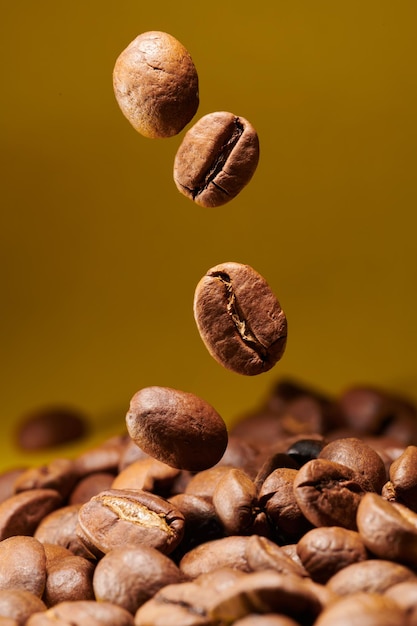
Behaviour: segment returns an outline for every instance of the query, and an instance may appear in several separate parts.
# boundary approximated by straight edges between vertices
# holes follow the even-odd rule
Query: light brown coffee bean
[[[180,475],[180,470],[151,457],[138,459],[123,469],[114,479],[111,486],[112,489],[139,489],[152,492],[164,496],[169,495],[172,486],[175,480]]]
[[[339,526],[356,531],[356,512],[362,497],[365,493],[358,481],[355,471],[343,465],[324,459],[313,459],[300,468],[294,481],[294,492],[299,507],[306,518],[315,526]]]
[[[355,471],[357,479],[365,491],[374,491],[380,494],[383,486],[387,480],[387,476],[384,464],[379,454],[372,448],[357,438],[343,438],[331,442],[324,447],[319,454],[318,458],[326,459],[349,467]]]
[[[248,265],[232,262],[227,262],[211,268],[199,282],[196,288],[194,298],[194,316],[200,335],[210,354],[223,366],[237,373],[248,375],[255,375],[270,370],[284,354],[287,337],[287,324],[286,317],[279,303],[265,279]]]
[[[57,491],[50,489],[34,489],[32,490],[24,491],[9,498],[0,504],[0,541],[9,537],[17,535],[32,535],[42,519],[52,511],[58,508],[62,503],[62,497]]]
[[[79,481],[72,490],[68,499],[69,505],[78,504],[83,504],[102,491],[111,488],[115,477],[111,472],[97,472],[86,476]]]
[[[311,523],[304,515],[298,503],[294,488],[294,483],[298,474],[298,470],[284,467],[285,468],[278,468],[271,473],[262,484],[259,493],[259,504],[266,513],[269,520],[274,531],[275,536],[286,543],[288,540],[295,541],[312,527]]]
[[[101,444],[87,450],[79,455],[74,461],[75,470],[80,479],[89,474],[100,472],[112,472],[117,473],[120,461],[127,445],[131,439],[127,436],[115,436],[108,439]]]
[[[230,468],[219,481],[213,494],[213,504],[218,517],[224,529],[225,535],[234,535],[251,534],[256,517],[260,511],[257,499],[257,493],[255,485],[248,475],[242,470],[238,468]]]
[[[56,458],[46,465],[30,468],[20,475],[16,480],[14,486],[16,494],[27,490],[40,489],[53,489],[58,492],[65,499],[72,490],[78,479],[74,462],[72,460],[63,458]]]
[[[32,537],[26,536],[13,536],[0,542],[0,590],[15,589],[22,589],[30,592],[39,597],[43,595],[46,579],[46,558],[45,551],[41,543]]]
[[[215,624],[207,615],[207,605],[212,598],[213,594],[211,590],[205,588],[200,585],[193,582],[186,582],[184,583],[167,585],[155,594],[155,596],[142,605],[135,614],[135,626],[215,626]]]
[[[389,598],[376,593],[355,593],[349,596],[339,599],[326,608],[320,615],[313,626],[352,626],[355,624],[362,626],[406,626],[406,618],[405,614],[396,603]]]
[[[90,600],[94,599],[93,581],[93,577],[95,566],[92,562],[79,556],[68,556],[61,560],[55,560],[48,566],[46,584],[43,596],[43,600],[48,607],[53,606],[61,602],[67,601]]]
[[[118,626],[134,626],[134,620],[132,615],[122,608],[113,604],[106,602],[97,602],[93,600],[80,600],[72,602],[68,601],[62,602],[47,610],[46,612],[34,615],[30,618],[25,626],[56,626]]]
[[[338,571],[353,563],[368,559],[368,553],[361,537],[358,532],[335,526],[317,528],[310,530],[300,539],[297,545],[297,552],[304,567],[314,581],[324,584]]]
[[[309,576],[303,566],[295,561],[285,553],[285,551],[275,543],[266,537],[262,537],[257,535],[252,535],[247,543],[246,550],[246,558],[250,571],[262,571],[266,569],[276,571],[279,573],[296,575],[304,578]]]
[[[190,121],[195,114],[199,105],[198,82],[198,75],[190,54],[182,44],[170,34],[159,31],[148,31],[137,36],[117,58],[113,73],[113,81],[115,96],[123,114],[138,132],[149,138],[161,138],[170,137],[180,132]]]
[[[407,446],[403,453],[391,464],[389,471],[390,481],[398,501],[403,503],[414,511],[417,511],[417,446]]]
[[[197,473],[193,474],[190,480],[187,484],[184,493],[188,495],[193,495],[207,499],[212,501],[214,492],[218,483],[224,475],[228,473],[230,467],[218,464],[217,465]]]
[[[154,596],[157,591],[168,584],[178,583],[183,580],[183,574],[170,558],[164,555],[154,548],[142,544],[140,545],[114,549],[106,554],[98,563],[95,571],[93,581],[95,596],[98,601],[107,601],[119,606],[134,614],[140,606],[150,598]]]
[[[254,128],[247,119],[224,111],[209,113],[196,122],[186,134],[176,154],[174,162],[174,180],[179,191],[199,205],[205,207],[217,207],[223,205],[238,195],[251,179],[257,167],[259,159],[259,138]]]
[[[0,590],[0,616],[15,619],[19,626],[25,626],[27,621],[31,615],[37,612],[46,610],[46,607],[42,600],[34,594],[26,590],[20,589],[9,589],[5,590]]]
[[[140,490],[107,490],[94,497],[80,508],[78,517],[80,530],[79,537],[86,542],[88,548],[105,554],[111,550],[130,544],[144,543],[167,554],[173,551],[181,540],[184,532],[184,517],[171,503],[159,496]]]
[[[173,496],[168,500],[184,515],[185,521],[184,532],[184,536],[176,550],[173,556],[177,560],[181,558],[187,552],[202,543],[223,537],[224,534],[222,525],[216,513],[213,503],[209,500],[199,496],[184,493]]]
[[[390,587],[401,582],[412,580],[416,580],[416,576],[412,570],[405,566],[385,559],[369,559],[361,562],[354,563],[345,567],[332,576],[327,583],[327,587],[339,596],[352,594],[358,592],[379,593],[383,593]]]
[[[372,553],[381,558],[390,559],[413,566],[417,566],[417,514],[399,504],[394,505],[377,494],[367,493],[358,507],[357,516],[357,523],[360,534],[366,546]]]
[[[74,556],[73,552],[62,546],[56,544],[46,543],[42,543],[45,552],[46,560],[46,568],[50,567],[55,560],[61,561],[68,556]]]
[[[209,612],[210,617],[216,619],[221,623],[230,623],[232,619],[237,620],[251,613],[264,613],[279,612],[289,616],[303,623],[312,623],[323,608],[309,585],[305,583],[303,578],[289,574],[280,574],[273,570],[265,570],[261,572],[249,573],[239,579],[231,586],[214,597]]]
[[[7,499],[15,494],[15,490],[14,485],[19,476],[21,476],[28,468],[16,468],[2,472],[0,475],[0,503]]]
[[[251,570],[248,564],[246,550],[250,538],[246,536],[232,536],[206,542],[197,546],[184,555],[179,564],[180,569],[187,578],[191,580],[201,575],[220,568],[227,567],[232,567],[248,573]]]
[[[61,507],[45,516],[40,522],[34,533],[34,537],[43,544],[49,543],[66,548],[74,555],[86,558],[91,558],[92,554],[81,540],[77,534],[78,516],[81,504],[74,504]]]
[[[224,421],[211,405],[194,394],[163,387],[154,386],[141,389],[133,396],[126,418],[127,429],[131,438],[147,453],[158,460],[175,468],[196,471],[202,470],[212,466],[220,460],[227,446],[227,430]]]

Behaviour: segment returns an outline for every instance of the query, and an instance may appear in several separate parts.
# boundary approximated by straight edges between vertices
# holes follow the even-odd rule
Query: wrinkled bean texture
[[[287,336],[287,322],[285,314],[272,290],[264,278],[250,266],[233,262],[228,262],[212,267],[197,285],[194,297],[194,317],[201,337],[210,354],[224,367],[240,374],[255,375],[270,370],[279,360],[285,351]]]
[[[197,72],[189,52],[176,38],[167,33],[159,31],[148,31],[137,36],[117,58],[113,72],[114,94],[123,114],[139,133],[149,138],[166,138],[177,134],[188,124],[195,114],[199,106],[198,77]]]
[[[179,191],[199,205],[207,208],[222,206],[237,196],[253,177],[259,161],[259,139],[254,127],[244,118],[225,111],[206,114],[188,130],[176,154],[174,162],[174,181]]]

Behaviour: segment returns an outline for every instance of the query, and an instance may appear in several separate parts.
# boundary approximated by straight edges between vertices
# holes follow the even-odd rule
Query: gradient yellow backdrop
[[[416,38],[417,2],[388,0],[233,2],[214,4],[192,2],[86,1],[26,0],[1,7],[1,230],[1,466],[39,459],[16,453],[12,432],[21,415],[31,408],[59,401],[84,409],[95,424],[94,440],[124,429],[124,416],[131,397],[143,385],[165,385],[193,392],[208,400],[229,423],[259,403],[277,379],[287,374],[334,394],[356,381],[383,385],[417,399],[416,245],[417,47]],[[122,115],[112,93],[112,70],[116,57],[137,34],[147,30],[168,30],[190,50],[200,78],[200,107],[194,121],[208,112],[225,109],[249,119],[258,130],[262,154],[256,176],[238,198],[218,209],[200,209],[178,193],[172,179],[173,158],[183,135],[167,140],[148,140],[137,134]],[[198,335],[191,312],[194,289],[201,276],[214,264],[232,260],[250,264],[267,279],[288,315],[289,329],[287,352],[273,371],[253,379],[223,370],[208,354]]]

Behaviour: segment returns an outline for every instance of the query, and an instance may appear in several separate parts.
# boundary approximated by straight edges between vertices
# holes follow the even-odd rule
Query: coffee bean
[[[80,508],[78,518],[80,530],[79,537],[87,543],[87,547],[104,554],[115,548],[122,547],[128,544],[144,543],[161,551],[166,554],[172,552],[181,540],[184,532],[184,517],[171,503],[159,496],[140,490],[113,490],[103,491]]]
[[[234,626],[298,626],[298,623],[288,617],[283,615],[279,615],[274,613],[275,614],[250,614],[234,622]]]
[[[46,610],[46,606],[39,597],[29,591],[21,589],[8,589],[6,590],[0,590],[0,615],[3,617],[11,618],[15,620],[19,626],[25,626],[27,621],[32,614]]]
[[[294,481],[294,491],[297,502],[304,516],[315,526],[339,526],[356,531],[356,511],[365,492],[358,481],[355,471],[341,464],[323,459],[315,459],[307,463],[300,468]]]
[[[13,536],[0,542],[0,590],[15,589],[22,589],[30,592],[41,598],[44,589],[46,578],[46,558],[45,551],[41,543],[37,540],[29,536]]]
[[[358,507],[357,516],[357,523],[360,534],[365,544],[370,551],[381,558],[387,558],[417,567],[417,515],[406,507],[399,504],[395,505],[385,500],[377,494],[367,493]]]
[[[80,411],[69,407],[61,406],[47,406],[32,411],[20,419],[17,425],[16,434],[17,444],[22,450],[33,451],[52,449],[63,444],[78,441],[87,435],[89,430],[87,417]]]
[[[67,601],[90,600],[94,599],[93,581],[93,577],[95,566],[92,562],[80,556],[71,555],[66,557],[61,560],[54,560],[47,568],[47,576],[45,588],[42,599],[49,608],[61,602]]]
[[[143,544],[139,545],[119,548],[110,551],[100,560],[95,570],[93,583],[95,596],[98,601],[107,601],[119,606],[134,614],[140,606],[164,586],[182,581],[184,577],[172,560],[155,549]]]
[[[127,429],[132,439],[146,452],[158,460],[176,468],[194,471],[202,470],[214,465],[222,457],[227,445],[227,431],[224,421],[211,405],[193,394],[164,387],[153,386],[142,389],[133,396],[126,418]]]
[[[61,507],[44,516],[37,527],[34,533],[34,537],[43,544],[48,543],[63,547],[71,551],[72,554],[86,558],[91,558],[92,554],[76,533],[78,525],[78,515],[81,504],[74,504]]]
[[[203,117],[188,130],[176,154],[174,162],[174,180],[179,191],[199,205],[205,207],[218,207],[235,198],[251,179],[257,167],[259,159],[259,142],[257,133],[248,120],[228,112],[221,111],[208,114]]]
[[[358,481],[365,491],[373,491],[380,493],[387,479],[386,470],[383,462],[379,454],[369,446],[357,438],[343,438],[329,443],[319,452],[318,458],[325,459],[347,466],[354,470]]]
[[[356,532],[335,526],[315,528],[309,531],[298,541],[297,552],[304,567],[314,581],[324,584],[338,571],[353,563],[368,559],[368,553],[360,534]]]
[[[391,598],[393,600],[404,610],[409,613],[417,607],[417,579],[398,583],[392,586],[384,593],[385,597]]]
[[[174,554],[175,560],[179,560],[189,551],[198,545],[205,542],[220,538],[224,536],[223,528],[221,522],[216,513],[215,507],[209,499],[191,494],[182,493],[171,497],[170,501],[184,516],[185,521],[184,536]]]
[[[305,569],[288,556],[282,548],[268,538],[255,535],[252,535],[247,543],[246,550],[246,556],[249,568],[253,571],[273,570],[279,573],[296,575],[304,578],[308,575]]]
[[[198,83],[198,75],[191,57],[185,47],[172,35],[159,31],[148,31],[137,36],[117,58],[113,73],[113,81],[115,96],[123,114],[138,132],[149,138],[166,138],[177,134],[188,124],[196,112],[199,104]]]
[[[245,536],[231,536],[207,542],[200,545],[189,551],[181,560],[179,566],[181,570],[187,578],[193,579],[204,573],[224,567],[232,567],[248,573],[251,570],[248,564],[246,552],[248,542],[250,538]]]
[[[62,602],[49,609],[44,613],[33,615],[24,626],[53,626],[57,624],[62,625],[71,624],[71,626],[113,626],[134,626],[134,620],[132,615],[122,608],[111,603],[105,602],[98,602],[91,600],[81,600],[77,601],[68,601]]]
[[[96,472],[85,477],[78,481],[70,494],[68,501],[70,505],[77,504],[82,504],[90,500],[95,495],[107,489],[111,488],[115,477],[111,472]]]
[[[390,481],[396,497],[398,501],[403,503],[414,511],[417,511],[417,446],[408,446],[404,451],[391,465],[389,471]]]
[[[339,599],[333,603],[325,610],[322,613],[316,621],[314,626],[351,626],[358,623],[362,626],[406,626],[406,617],[404,612],[390,599],[376,593],[364,593],[358,592],[344,598]]]
[[[62,497],[57,491],[49,489],[32,489],[15,495],[7,499],[0,504],[0,541],[9,537],[17,535],[32,535],[40,521],[49,513],[59,507],[62,503]]]
[[[137,460],[123,469],[113,480],[111,487],[113,489],[140,489],[152,492],[164,496],[168,496],[171,488],[181,471],[151,457]]]
[[[28,469],[17,478],[14,484],[15,493],[36,489],[51,489],[55,490],[61,494],[63,498],[66,498],[72,490],[76,483],[78,478],[77,471],[75,465],[71,460],[63,458],[58,458],[53,460],[46,465]]]
[[[383,559],[369,559],[364,561],[354,563],[345,567],[331,577],[327,583],[327,587],[340,596],[345,595],[349,595],[357,592],[380,593],[384,593],[388,588],[401,582],[412,580],[417,580],[415,573],[406,566]]]
[[[255,375],[270,370],[282,356],[285,350],[287,335],[287,324],[285,315],[279,303],[264,278],[249,266],[237,263],[225,263],[211,268],[197,285],[194,298],[194,315],[200,335],[209,352],[221,365],[240,374]]]
[[[226,535],[234,535],[251,534],[255,520],[260,510],[257,499],[257,491],[254,483],[243,470],[236,468],[230,468],[219,481],[215,489],[213,496],[213,504],[218,517],[223,526]]]

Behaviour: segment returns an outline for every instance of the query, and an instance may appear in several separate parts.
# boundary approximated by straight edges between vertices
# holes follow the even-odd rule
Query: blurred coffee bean
[[[22,417],[17,424],[16,433],[16,438],[18,446],[23,450],[34,451],[51,449],[61,445],[79,440],[87,436],[89,429],[89,425],[87,417],[80,411],[73,408],[62,406],[48,406],[33,411]]]

